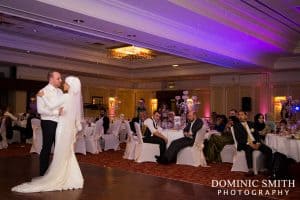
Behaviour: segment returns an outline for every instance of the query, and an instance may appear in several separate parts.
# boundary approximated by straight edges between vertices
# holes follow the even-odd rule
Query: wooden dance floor
[[[3,200],[19,199],[26,200],[28,199],[33,200],[39,199],[48,200],[84,200],[100,199],[107,200],[146,200],[165,199],[176,200],[180,199],[189,200],[198,200],[203,199],[207,200],[212,199],[249,199],[249,196],[244,198],[240,196],[234,197],[218,196],[215,188],[189,183],[177,181],[131,172],[110,168],[105,168],[87,164],[80,164],[85,181],[84,189],[79,190],[63,191],[23,194],[19,193],[11,192],[10,188],[25,181],[29,181],[33,177],[38,175],[38,155],[30,155],[32,156],[20,157],[12,157],[0,158],[0,199]],[[254,199],[267,199],[263,198],[255,197]]]

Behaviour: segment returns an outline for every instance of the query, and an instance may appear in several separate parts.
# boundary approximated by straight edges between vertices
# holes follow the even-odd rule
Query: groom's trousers
[[[49,161],[52,145],[53,145],[55,141],[55,137],[57,125],[57,122],[48,120],[41,120],[41,125],[43,138],[43,142],[42,149],[40,153],[40,176],[43,176],[47,170],[49,165]]]

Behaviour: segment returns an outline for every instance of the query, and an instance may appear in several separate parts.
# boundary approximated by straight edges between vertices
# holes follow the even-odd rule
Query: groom
[[[41,125],[43,137],[43,142],[42,149],[40,155],[40,176],[43,176],[47,170],[49,165],[49,159],[51,151],[52,146],[55,141],[55,136],[58,119],[62,111],[62,108],[53,110],[46,106],[44,102],[41,97],[37,96],[37,108],[38,112],[41,116]],[[42,90],[44,93],[46,98],[51,102],[55,103],[58,99],[62,97],[63,92],[59,88],[62,82],[61,74],[56,71],[50,71],[47,77],[49,82],[47,86],[45,86]]]

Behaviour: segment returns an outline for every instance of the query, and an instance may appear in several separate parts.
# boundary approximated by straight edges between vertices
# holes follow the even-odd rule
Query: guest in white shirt
[[[162,128],[158,126],[158,123],[160,119],[160,115],[158,111],[154,111],[154,112],[151,118],[147,118],[144,122],[144,125],[147,127],[144,134],[143,142],[148,143],[159,144],[160,150],[160,156],[163,155],[166,149],[166,145],[168,141],[168,139],[161,133],[162,129]]]
[[[43,176],[47,170],[49,165],[49,159],[51,151],[52,146],[55,141],[55,136],[57,124],[59,116],[63,111],[63,108],[55,109],[50,109],[45,103],[39,95],[37,98],[37,108],[38,112],[41,116],[41,125],[43,136],[43,144],[42,149],[40,155],[40,176]],[[48,73],[48,78],[49,84],[42,89],[44,93],[44,98],[48,98],[46,99],[53,104],[61,98],[63,93],[60,88],[62,81],[61,74],[56,71],[52,71]]]

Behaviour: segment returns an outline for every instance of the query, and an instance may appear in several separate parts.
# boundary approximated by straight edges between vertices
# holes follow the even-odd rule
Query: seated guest
[[[18,117],[15,116],[11,113],[9,105],[4,109],[5,111],[3,115],[5,119],[6,131],[6,135],[7,139],[12,139],[13,135],[13,130],[16,130],[20,132],[21,136],[21,141],[24,142],[25,142],[27,137],[26,136],[26,128],[22,127],[18,125]]]
[[[3,133],[7,135],[5,135],[7,139],[12,139],[13,137],[13,129],[14,131],[13,126],[12,119],[9,117],[7,116],[2,119],[2,123],[4,124],[4,128],[2,128],[2,132],[5,132]],[[3,131],[4,129],[6,131]]]
[[[196,113],[194,112],[189,112],[187,115],[188,123],[184,130],[183,129],[184,137],[173,141],[170,145],[166,152],[160,157],[156,157],[158,163],[165,164],[171,163],[176,161],[177,155],[180,150],[184,148],[189,146],[193,146],[196,136],[197,132],[201,129],[203,125],[203,121],[197,117]]]
[[[218,114],[216,112],[212,112],[211,115],[211,117],[208,123],[209,127],[210,130],[214,130],[216,123]]]
[[[168,119],[168,115],[169,111],[166,104],[162,104],[158,111],[159,111],[159,112],[161,116],[161,127],[165,129],[166,128],[167,128]]]
[[[146,108],[145,99],[141,98],[142,99],[139,99],[137,110],[137,115],[139,118],[140,113],[142,112],[146,112]]]
[[[258,132],[254,129],[254,124],[251,122],[247,121],[248,117],[246,112],[242,111],[239,111],[238,115],[239,121],[239,123],[234,123],[233,127],[234,131],[234,133],[237,143],[237,151],[245,150],[245,156],[246,154],[247,165],[249,169],[247,176],[252,176],[254,175],[253,170],[253,164],[252,153],[255,149],[260,151],[265,155],[267,168],[270,173],[272,166],[272,150],[267,146],[262,143],[261,142]]]
[[[265,138],[265,137],[267,133],[270,133],[270,131],[267,127],[264,121],[264,115],[260,113],[259,113],[254,116],[254,128],[259,134],[260,137],[264,142]]]
[[[222,162],[221,158],[220,153],[223,149],[225,145],[234,143],[232,135],[230,128],[233,124],[233,119],[231,119],[235,117],[230,117],[228,122],[227,123],[227,119],[225,115],[220,115],[217,117],[216,130],[222,134],[220,135],[213,134],[210,138],[209,140],[205,140],[204,154],[208,162]]]
[[[28,118],[27,117],[26,128],[26,137],[27,139],[32,138],[33,134],[32,126],[31,121],[33,118],[39,119],[39,117],[37,113],[30,112]]]
[[[254,118],[254,127],[256,130],[256,131],[260,132],[264,130],[265,128],[264,118],[263,114],[259,113],[255,115]]]
[[[4,114],[2,114],[6,117],[9,117],[12,121],[16,121],[19,119],[17,117],[13,115],[10,111],[10,107],[8,105],[4,111]]]
[[[216,119],[216,123],[214,129],[215,130],[221,133],[223,132],[228,121],[225,115],[217,115]]]
[[[279,125],[277,129],[277,133],[281,135],[288,135],[290,133],[290,129],[288,128],[287,121],[284,119],[282,119],[279,123]]]
[[[174,122],[175,112],[172,111],[168,113],[168,117],[167,128],[170,129],[174,128]]]
[[[136,117],[132,119],[130,123],[130,127],[133,133],[133,135],[136,135],[136,132],[134,124],[135,122],[139,124],[141,129],[142,135],[144,135],[146,127],[144,125],[144,121],[145,121],[147,116],[146,111],[140,111],[139,116]]]
[[[237,117],[237,113],[238,113],[236,109],[231,109],[229,112],[228,118],[229,117],[233,117],[231,116]]]
[[[160,152],[160,156],[163,155],[166,149],[166,145],[168,141],[166,137],[161,133],[162,128],[158,126],[158,123],[160,119],[160,115],[158,111],[154,111],[154,112],[151,118],[147,118],[144,122],[144,124],[146,127],[143,140],[144,143],[148,143],[159,144]]]
[[[102,123],[102,125],[104,130],[104,134],[107,134],[107,132],[109,128],[109,123],[110,125],[109,119],[106,115],[106,111],[105,108],[100,108],[100,115],[99,120],[95,123]]]
[[[266,124],[267,129],[269,133],[275,133],[276,131],[276,125],[274,119],[274,117],[272,113],[267,113],[266,116],[265,124]]]

